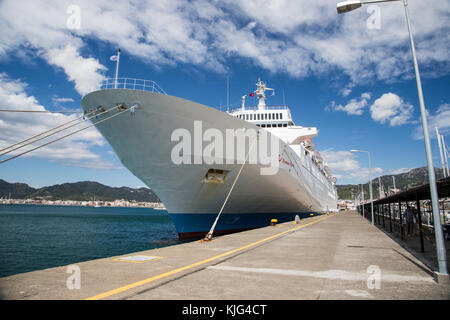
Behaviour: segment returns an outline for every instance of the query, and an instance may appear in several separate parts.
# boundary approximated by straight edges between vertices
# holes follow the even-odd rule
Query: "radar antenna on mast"
[[[262,79],[258,78],[257,86],[257,90],[255,92],[259,100],[258,107],[259,110],[264,110],[266,105],[265,102],[266,97],[265,92],[265,91],[270,90],[275,90],[272,88],[267,88],[265,83],[260,80]]]

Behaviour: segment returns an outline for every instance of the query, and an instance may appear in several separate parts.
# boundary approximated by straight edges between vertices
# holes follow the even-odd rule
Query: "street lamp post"
[[[365,218],[365,210],[364,206],[365,202],[364,197],[364,191],[362,183],[361,185],[361,190],[362,200],[362,204],[363,218]]]
[[[439,269],[438,282],[441,276],[447,283],[449,280],[447,269],[446,253],[440,216],[435,173],[432,158],[425,107],[420,77],[411,27],[408,9],[408,4],[407,0],[402,0],[404,6],[410,41],[412,55],[415,72],[419,101],[420,105],[421,119],[423,131],[428,171],[429,182],[434,223],[435,237]],[[337,4],[337,10],[338,14],[347,12],[358,8],[365,4],[385,2],[399,1],[401,0],[388,0],[362,1],[345,1]]]
[[[368,154],[369,164],[369,177],[370,181],[369,185],[370,197],[371,207],[371,211],[372,225],[374,225],[374,215],[373,200],[372,183],[372,179],[370,178],[371,166],[371,160],[370,153],[369,151],[359,150],[351,150],[349,151],[353,153],[358,152],[365,152]]]

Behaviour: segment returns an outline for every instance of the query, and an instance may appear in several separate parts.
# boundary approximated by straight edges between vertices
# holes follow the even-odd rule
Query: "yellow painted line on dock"
[[[97,300],[105,298],[152,282],[178,273],[210,262],[232,254],[246,249],[276,238],[288,233],[308,226],[327,219],[336,215],[337,214],[333,214],[328,216],[321,218],[306,224],[295,227],[263,239],[249,244],[209,258],[196,262],[192,264],[169,271],[128,285],[117,288],[85,299],[86,300]]]

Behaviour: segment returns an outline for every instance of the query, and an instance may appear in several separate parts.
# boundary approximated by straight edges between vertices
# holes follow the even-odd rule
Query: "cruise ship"
[[[166,208],[174,223],[180,239],[205,236],[221,211],[214,231],[215,235],[268,226],[273,218],[283,222],[337,210],[336,181],[326,163],[315,148],[312,139],[318,135],[318,128],[295,125],[289,106],[266,105],[266,91],[272,91],[258,78],[256,90],[242,97],[242,105],[234,110],[221,111],[205,105],[167,94],[153,81],[121,78],[105,80],[99,90],[90,93],[83,97],[82,104],[85,113],[98,115],[92,121],[111,146],[124,166],[156,193]],[[249,95],[258,99],[258,106],[248,106],[244,103]]]

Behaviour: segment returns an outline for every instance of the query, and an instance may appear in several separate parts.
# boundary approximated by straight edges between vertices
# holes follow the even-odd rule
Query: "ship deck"
[[[216,299],[238,300],[259,299],[327,300],[332,299],[450,299],[450,285],[435,282],[432,270],[385,233],[353,211],[326,216],[318,216],[304,219],[298,224],[290,222],[218,237],[209,243],[194,241],[156,249],[73,264],[80,269],[80,288],[69,289],[67,285],[73,274],[67,273],[69,265],[6,277],[0,279],[1,299],[130,299],[134,300],[153,299]],[[146,261],[136,261],[140,258],[155,257]],[[378,283],[377,274],[382,274]]]

